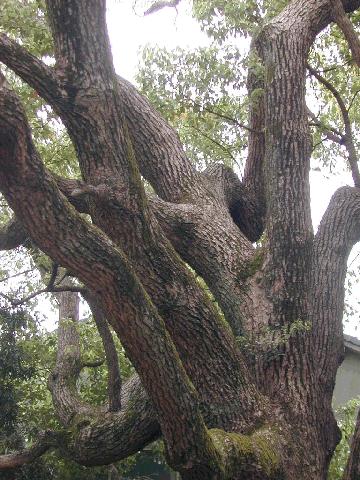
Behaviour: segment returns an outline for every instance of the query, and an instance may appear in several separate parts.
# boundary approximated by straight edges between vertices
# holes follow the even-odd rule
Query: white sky
[[[209,40],[206,35],[202,33],[198,25],[190,16],[190,7],[187,1],[180,2],[177,12],[174,8],[165,8],[159,12],[145,17],[141,16],[144,9],[140,6],[145,3],[139,1],[135,12],[133,8],[133,0],[108,0],[108,11],[107,20],[115,67],[118,73],[122,76],[133,82],[137,67],[140,47],[148,43],[171,48],[178,46],[192,48],[209,44]],[[320,171],[312,172],[311,180],[313,224],[316,228],[329,202],[332,193],[340,186],[352,183],[350,175],[343,174],[331,176],[328,180]],[[48,321],[46,323],[47,328],[53,328],[57,319],[57,313],[53,311],[49,315],[50,303],[45,298],[41,303],[41,310],[47,312]],[[358,335],[354,324],[347,324],[345,328],[346,332],[352,335]],[[350,261],[359,251],[354,249]]]

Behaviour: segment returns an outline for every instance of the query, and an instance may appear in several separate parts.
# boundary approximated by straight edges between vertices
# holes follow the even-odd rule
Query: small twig
[[[170,1],[158,1],[154,3],[144,12],[144,16],[157,12],[166,7],[170,7],[175,8],[177,7],[181,0],[172,0]]]
[[[360,89],[356,91],[353,96],[351,100],[348,108],[348,112],[350,111],[358,94],[360,93]]]
[[[234,118],[222,113],[218,111],[216,111],[208,107],[202,105],[194,101],[191,102],[196,106],[200,108],[203,108],[203,110],[218,117],[222,118],[234,124],[240,128],[241,128],[253,133],[261,133],[240,122]]]
[[[44,293],[68,292],[82,293],[84,289],[82,287],[60,286],[53,286],[50,288],[48,286],[35,292],[19,300],[16,300],[5,294],[0,292],[0,296],[1,296],[10,302],[13,307],[17,307],[23,304]]]
[[[360,251],[354,258],[351,262],[349,266],[348,265],[348,269],[350,268],[360,255]]]
[[[54,263],[53,264],[51,276],[49,282],[47,286],[47,289],[50,291],[54,286],[55,282],[58,272],[59,267],[58,264]]]
[[[13,275],[10,275],[4,278],[0,279],[0,283],[22,275],[24,275],[33,271],[33,269],[27,269],[27,270],[20,272],[17,273]]]
[[[235,162],[237,161],[230,151],[226,147],[216,140],[211,137],[199,128],[192,125],[191,128],[198,132],[202,135],[207,139],[216,145],[221,149],[226,152],[229,157]]]
[[[324,125],[315,115],[310,109],[308,109],[308,113],[309,117],[313,120],[308,124],[311,126],[315,126],[320,128],[325,135],[327,139],[335,142],[341,145],[345,144],[344,143],[344,138],[345,136],[338,130],[334,128],[327,125]]]

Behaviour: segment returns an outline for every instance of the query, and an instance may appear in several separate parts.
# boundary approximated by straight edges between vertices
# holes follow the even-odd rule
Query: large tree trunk
[[[315,237],[313,233],[310,212],[309,171],[311,144],[305,100],[306,60],[316,35],[332,21],[331,0],[294,0],[259,32],[251,46],[266,74],[260,78],[254,70],[249,75],[249,94],[260,87],[263,93],[251,104],[249,154],[243,181],[225,167],[217,166],[199,174],[189,162],[174,131],[133,87],[115,75],[106,29],[104,0],[47,0],[47,8],[55,45],[56,67],[47,67],[2,33],[0,37],[0,59],[22,77],[53,107],[67,128],[76,150],[83,181],[61,179],[46,171],[32,143],[29,127],[18,98],[7,86],[4,77],[0,81],[0,188],[18,218],[0,236],[0,248],[11,248],[28,237],[61,266],[67,267],[87,288],[88,298],[105,344],[111,380],[108,406],[98,409],[81,401],[75,386],[82,365],[75,326],[66,322],[59,328],[59,351],[56,369],[49,382],[58,415],[66,430],[60,440],[62,451],[84,465],[110,463],[128,456],[162,434],[169,464],[186,480],[265,479],[300,479],[325,480],[329,462],[340,435],[330,406],[335,377],[342,355],[342,317],[346,261],[351,248],[360,236],[360,191],[356,188],[340,188],[331,202]],[[105,319],[114,327],[138,373],[122,386]],[[220,315],[184,262],[203,277],[225,316]],[[0,468],[9,468],[26,455],[0,458]],[[142,183],[141,174],[151,183],[157,195],[147,198]],[[346,0],[341,3],[348,12],[360,7],[360,1]],[[251,244],[266,231],[266,240],[260,249]],[[84,220],[78,211],[90,213],[92,224]]]

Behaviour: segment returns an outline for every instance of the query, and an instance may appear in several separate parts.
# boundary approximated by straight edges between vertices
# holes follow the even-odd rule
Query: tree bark
[[[132,454],[162,434],[169,464],[186,480],[295,479],[324,480],[339,435],[331,407],[331,398],[342,349],[341,322],[347,257],[354,243],[360,239],[360,195],[357,188],[343,188],[336,193],[315,236],[312,231],[309,180],[311,141],[305,97],[307,55],[318,33],[333,20],[332,0],[292,0],[277,17],[267,22],[252,41],[252,53],[263,68],[250,71],[248,83],[250,99],[249,152],[243,180],[221,165],[199,174],[186,156],[176,133],[131,85],[115,75],[105,23],[105,1],[48,0],[47,9],[55,46],[56,67],[48,67],[2,33],[0,37],[0,58],[38,92],[60,116],[75,146],[82,180],[65,180],[46,171],[31,139],[30,130],[17,96],[9,90],[3,77],[0,81],[0,189],[18,218],[0,233],[0,249],[13,248],[28,238],[86,285],[104,343],[110,371],[110,408],[89,406],[80,396],[75,385],[82,367],[79,339],[74,322],[77,316],[76,293],[63,293],[56,369],[49,382],[58,415],[67,432],[62,438],[63,453],[86,465],[109,463]],[[106,325],[105,315],[119,337],[138,374],[121,386],[116,356]],[[141,174],[151,183],[157,195],[146,197]],[[360,1],[342,1],[344,13],[360,8]],[[218,308],[185,263],[204,279]],[[359,442],[355,439],[348,471],[352,469]],[[3,465],[21,461],[16,457],[0,459]],[[251,245],[266,232],[260,249]],[[89,213],[91,224],[78,213]]]

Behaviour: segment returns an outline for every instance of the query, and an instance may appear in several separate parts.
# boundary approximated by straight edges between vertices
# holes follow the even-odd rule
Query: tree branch
[[[340,109],[342,116],[344,124],[345,130],[345,134],[343,137],[343,144],[346,148],[348,152],[348,160],[352,175],[355,187],[360,187],[360,174],[358,164],[358,158],[354,142],[349,113],[341,96],[337,89],[328,81],[314,69],[309,65],[307,65],[309,72],[326,88],[331,92],[335,99]]]
[[[343,2],[340,0],[331,0],[332,10],[332,15],[335,22],[343,33],[349,45],[353,58],[354,62],[360,67],[360,42],[357,34],[352,23],[349,18],[348,18],[344,9]]]
[[[203,278],[219,305],[234,334],[238,337],[250,332],[254,325],[259,325],[265,321],[265,312],[269,313],[269,303],[261,288],[255,288],[257,294],[251,297],[247,293],[248,289],[253,287],[252,282],[256,282],[256,275],[260,273],[262,267],[263,253],[255,250],[251,244],[238,229],[231,218],[227,206],[219,204],[214,218],[214,209],[209,205],[203,205],[199,206],[184,204],[175,205],[164,202],[157,198],[151,198],[150,204],[159,222],[167,236],[184,260]],[[220,183],[217,177],[216,186]]]
[[[101,337],[105,353],[108,372],[108,387],[109,411],[115,412],[121,409],[121,396],[122,382],[119,361],[115,345],[105,316],[102,309],[94,296],[88,291],[84,291],[83,295],[90,307],[99,333]]]
[[[171,463],[179,468],[186,465],[195,473],[200,466],[194,460],[216,472],[220,467],[218,453],[212,445],[199,408],[197,394],[184,369],[177,352],[160,316],[149,299],[123,252],[115,247],[111,241],[97,229],[86,223],[67,203],[43,167],[33,146],[24,114],[16,97],[5,87],[5,81],[0,79],[0,187],[11,207],[18,216],[40,248],[57,262],[73,271],[81,281],[99,294],[109,319],[114,327],[156,407]],[[26,211],[29,189],[36,192],[37,201]],[[164,366],[160,375],[157,363],[160,351]],[[98,265],[98,274],[94,276],[93,265]],[[178,437],[184,440],[179,448]],[[182,420],[174,423],[174,419]]]
[[[264,79],[256,68],[249,68],[247,83],[248,95],[250,100],[249,119],[248,150],[248,156],[245,165],[243,180],[244,185],[252,195],[255,200],[257,213],[261,224],[265,222],[266,208],[265,181],[264,172],[265,150],[265,132],[264,87],[265,89]],[[251,45],[251,50],[253,57],[256,62],[261,62],[254,40]]]
[[[227,167],[222,164],[217,163],[208,167],[204,172],[205,175],[210,176],[216,186],[221,189],[226,201],[230,213],[234,221],[242,233],[252,242],[256,242],[262,235],[264,228],[264,219],[262,215],[262,209],[259,210],[258,198],[250,188],[242,181],[238,177],[231,168]]]
[[[136,268],[152,298],[166,322],[166,326],[176,344],[178,351],[187,371],[200,394],[205,417],[211,416],[212,404],[223,402],[218,395],[218,391],[214,389],[212,381],[208,383],[206,379],[216,377],[222,397],[224,392],[228,391],[228,397],[234,400],[223,406],[224,412],[223,419],[225,423],[239,414],[240,424],[245,418],[245,411],[247,407],[254,409],[253,390],[244,362],[239,360],[238,349],[234,339],[224,328],[223,323],[211,302],[207,301],[203,291],[196,283],[186,267],[182,264],[159,228],[151,220],[152,226],[150,231],[147,227],[147,219],[143,224],[145,229],[143,241],[134,240],[134,232],[139,232],[138,223],[131,223],[127,233],[120,208],[110,197],[111,207],[110,214],[104,217],[104,202],[99,205],[101,225],[115,241],[125,245],[128,253],[133,257]],[[183,341],[184,328],[193,331],[190,344]],[[130,222],[138,221],[137,216],[131,215]],[[153,263],[152,258],[162,258],[161,262]],[[78,230],[77,222],[74,218],[74,230]],[[236,407],[237,402],[242,403],[242,410]],[[206,186],[205,192],[209,197],[210,188]],[[229,217],[226,221],[234,228],[233,223]],[[74,191],[63,182],[70,193]],[[148,256],[143,257],[144,250],[148,252]],[[244,382],[251,390],[244,388]],[[59,245],[58,238],[54,245]],[[163,280],[171,278],[171,282]],[[95,291],[100,287],[97,283]],[[46,243],[49,248],[49,238]],[[80,241],[79,248],[84,243]],[[187,302],[190,295],[192,300]],[[122,242],[124,235],[126,242]],[[84,234],[86,239],[89,234]],[[68,254],[64,258],[68,260]]]
[[[57,293],[64,292],[71,292],[82,293],[83,288],[74,286],[65,286],[57,285],[59,286],[49,284],[44,288],[31,293],[30,295],[26,296],[19,300],[12,298],[6,294],[0,293],[0,295],[7,299],[11,304],[12,306],[17,307],[26,303],[33,299],[42,294],[52,292],[52,293],[59,292]]]
[[[154,109],[146,99],[140,95],[132,85],[122,78],[118,77],[119,86],[125,109],[125,114],[137,158],[143,175],[154,187],[158,194],[166,200],[172,201],[178,199],[191,189],[195,173],[189,161],[185,155],[177,134]],[[2,33],[0,39],[0,60],[10,68],[43,97],[61,117],[65,124],[74,107],[75,98],[69,99],[68,90],[71,94],[69,77],[64,84],[64,73],[62,69],[66,62],[65,60],[58,62],[57,72],[32,55],[23,47]],[[77,202],[78,211],[79,199],[73,200]],[[145,150],[143,145],[148,145]],[[77,188],[74,184],[73,191]],[[65,51],[60,55],[66,55]],[[86,207],[80,206],[81,210]]]
[[[204,106],[191,99],[190,100],[192,105],[202,109],[202,110],[211,114],[219,118],[221,118],[225,120],[229,123],[233,124],[240,128],[248,131],[252,131],[252,130],[249,126],[244,124],[240,122],[234,118],[219,111],[213,109],[207,106]],[[253,132],[256,133],[260,133],[258,132]]]
[[[136,158],[142,174],[154,188],[157,194],[166,201],[179,202],[199,188],[199,177],[185,154],[177,133],[162,117],[154,108],[147,99],[140,94],[129,82],[118,76],[119,86],[124,107],[124,112]]]
[[[76,325],[79,313],[78,308],[79,299],[75,293],[64,293],[58,294],[59,308],[58,349],[55,369],[49,379],[49,385],[56,411],[63,425],[76,433],[71,437],[64,440],[62,448],[78,462],[85,465],[101,465],[113,462],[126,457],[142,448],[160,434],[159,427],[149,401],[136,374],[124,384],[122,399],[123,408],[120,412],[109,414],[104,407],[96,407],[85,402],[80,398],[77,388],[77,380],[81,370],[86,364],[81,361],[80,348],[80,337]],[[72,286],[67,283],[64,288]]]
[[[3,455],[0,455],[0,471],[4,470],[17,468],[25,464],[32,462],[42,455],[51,448],[56,448],[59,444],[59,434],[55,432],[47,431],[40,434],[37,441],[29,448],[23,451],[15,453]]]
[[[232,154],[230,148],[227,147],[218,141],[213,138],[205,132],[199,128],[194,125],[189,126],[209,141],[225,152],[228,157],[235,163],[236,163],[236,159],[235,158]]]
[[[5,33],[0,33],[0,62],[2,62],[12,70],[29,85],[37,91],[39,95],[45,99],[57,112],[64,109],[68,103],[67,92],[62,87],[54,69],[48,66],[29,52],[22,46],[10,38]]]
[[[327,139],[334,142],[339,144],[340,145],[344,145],[345,137],[340,131],[335,128],[329,126],[322,123],[310,109],[308,109],[308,113],[310,118],[311,118],[312,122],[310,122],[310,126],[314,126],[319,127],[319,128],[323,134],[324,132],[326,139]]]
[[[334,378],[338,367],[343,355],[343,328],[342,323],[344,300],[344,287],[348,256],[354,244],[360,240],[360,191],[356,188],[342,187],[334,194],[322,219],[314,241],[312,267],[312,276],[311,283],[312,299],[310,309],[313,313],[313,335],[315,362],[319,376],[323,385],[329,384],[328,391],[331,399]]]
[[[159,1],[155,2],[144,12],[144,16],[157,12],[166,7],[177,7],[181,0],[172,0],[170,1]]]

